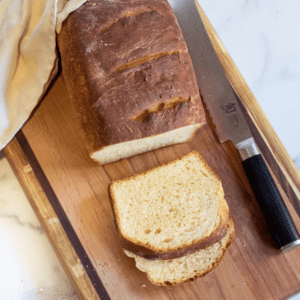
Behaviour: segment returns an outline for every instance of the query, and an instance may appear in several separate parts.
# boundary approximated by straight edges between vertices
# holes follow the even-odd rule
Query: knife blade
[[[211,43],[194,0],[168,0],[176,16],[186,42],[192,60],[199,89],[200,89],[202,98],[206,105],[209,113],[216,127],[215,129],[221,143],[231,140],[234,143],[240,154],[243,167],[262,211],[266,219],[269,231],[278,248],[282,251],[287,251],[292,249],[300,244],[300,236],[274,181],[261,154],[256,144],[243,114],[240,108],[232,88],[227,79],[224,71]]]

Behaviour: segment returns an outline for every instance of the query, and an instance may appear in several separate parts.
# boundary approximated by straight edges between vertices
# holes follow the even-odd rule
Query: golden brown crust
[[[212,235],[201,241],[184,248],[180,247],[179,250],[175,250],[171,252],[164,252],[162,253],[153,251],[145,247],[136,244],[125,238],[119,233],[119,237],[122,248],[131,252],[136,255],[144,258],[148,260],[153,260],[160,259],[164,260],[173,259],[185,256],[194,253],[199,250],[204,249],[221,240],[227,233],[227,228],[222,220],[222,224]]]
[[[192,151],[179,158],[152,168],[148,170],[123,179],[115,180],[111,182],[108,188],[108,193],[114,216],[115,224],[118,234],[120,242],[123,248],[137,255],[149,260],[162,259],[169,259],[181,257],[186,255],[189,253],[193,253],[200,249],[204,249],[217,242],[223,238],[227,231],[225,224],[227,223],[229,216],[229,209],[224,197],[223,199],[224,194],[220,180],[214,171],[209,167],[205,161],[197,151]],[[220,218],[220,222],[215,229],[209,236],[205,236],[188,244],[183,244],[179,246],[171,251],[167,249],[158,249],[145,244],[137,240],[130,239],[123,234],[119,226],[120,222],[119,218],[118,207],[115,203],[114,193],[112,187],[115,183],[127,181],[131,180],[143,174],[145,175],[160,167],[166,166],[180,160],[184,159],[189,156],[192,156],[196,154],[201,161],[205,166],[205,170],[220,181],[220,187],[216,195],[220,200],[218,215]]]
[[[203,277],[213,271],[219,265],[223,258],[226,252],[230,246],[234,237],[235,233],[234,226],[231,216],[229,219],[230,229],[231,230],[230,235],[226,244],[222,252],[213,264],[204,273],[198,274],[193,277],[186,280],[181,281],[177,282],[169,282],[169,281],[161,283],[162,282],[156,282],[152,280],[148,274],[147,275],[148,279],[155,285],[162,286],[174,286],[189,282],[194,281],[202,277]]]
[[[205,123],[205,117],[191,61],[180,29],[173,11],[166,0],[132,0],[104,1],[92,0],[87,2],[71,14],[63,24],[62,30],[58,37],[59,48],[61,53],[63,75],[76,113],[86,138],[87,144],[91,154],[106,146],[156,135],[180,128],[184,126]],[[173,106],[168,104],[176,98],[184,99]],[[140,114],[146,118],[139,119]],[[156,112],[149,113],[157,108]]]

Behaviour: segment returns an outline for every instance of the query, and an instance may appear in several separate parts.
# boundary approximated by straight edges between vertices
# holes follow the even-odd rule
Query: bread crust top
[[[75,11],[64,21],[62,30],[58,37],[59,49],[61,53],[63,75],[78,119],[85,135],[90,152],[94,152],[106,146],[161,134],[184,126],[198,124],[205,124],[205,116],[191,60],[181,31],[174,14],[167,1],[163,0],[133,0],[101,1],[93,0],[88,1]]]

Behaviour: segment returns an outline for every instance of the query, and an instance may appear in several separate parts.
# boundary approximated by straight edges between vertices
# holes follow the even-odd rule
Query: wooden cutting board
[[[82,299],[242,299],[284,299],[300,291],[300,247],[286,253],[281,253],[276,248],[268,233],[266,223],[243,170],[238,153],[231,142],[220,144],[213,129],[213,125],[207,113],[208,123],[197,134],[192,142],[161,149],[104,166],[99,166],[90,159],[79,128],[74,116],[63,78],[59,72],[39,106],[18,135],[5,149],[5,153],[13,168],[52,245],[75,288]],[[111,180],[135,174],[176,158],[193,149],[197,150],[220,177],[223,183],[225,194],[235,226],[236,234],[232,244],[218,268],[207,276],[194,282],[172,288],[158,287],[151,284],[144,273],[135,268],[134,260],[123,254],[117,238],[110,204],[108,199],[107,188]],[[228,78],[238,97],[255,139],[271,170],[299,231],[300,229],[300,211],[299,198],[300,178],[299,173],[279,140],[243,79],[201,9],[199,9],[208,33]]]

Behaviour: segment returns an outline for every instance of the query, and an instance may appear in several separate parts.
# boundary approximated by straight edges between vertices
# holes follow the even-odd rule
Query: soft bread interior
[[[167,146],[175,144],[189,141],[193,136],[197,130],[201,125],[197,124],[195,125],[190,125],[161,134],[145,138],[112,145],[103,148],[98,151],[94,152],[91,156],[94,160],[98,161],[101,165],[113,162],[122,159],[135,155]]]
[[[230,245],[234,235],[234,228],[232,220],[230,219],[227,224],[227,234],[218,242],[205,249],[196,252],[182,257],[170,260],[157,260],[151,261],[140,257],[126,250],[123,250],[127,256],[135,258],[137,268],[144,272],[146,272],[149,279],[153,284],[166,286],[179,284],[196,279],[205,275],[214,269],[220,262],[226,251]]]
[[[146,119],[150,114],[156,113],[162,110],[175,108],[174,107],[181,103],[188,102],[191,100],[191,97],[187,98],[183,97],[176,97],[171,99],[165,103],[161,103],[152,107],[151,106],[149,110],[145,110],[141,113],[136,116],[133,117],[133,120],[138,121],[142,121]]]
[[[119,230],[122,236],[136,244],[140,245],[157,252],[167,252],[185,248],[211,235],[220,225],[220,217],[223,213],[227,214],[227,204],[223,199],[222,186],[221,181],[195,150],[180,159],[130,178],[113,182],[110,189]],[[224,207],[220,210],[221,202],[225,202]]]

